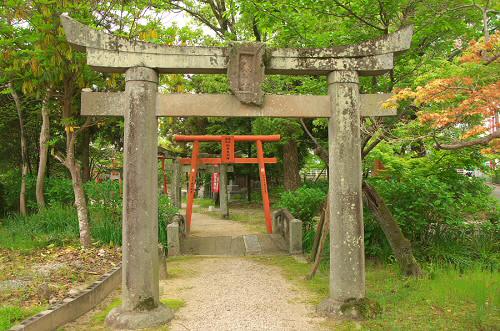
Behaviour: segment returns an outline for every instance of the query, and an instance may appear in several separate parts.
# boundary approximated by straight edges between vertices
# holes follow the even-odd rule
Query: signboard
[[[215,171],[212,175],[211,181],[212,187],[212,192],[215,193],[219,193],[220,187],[220,173],[216,172]]]

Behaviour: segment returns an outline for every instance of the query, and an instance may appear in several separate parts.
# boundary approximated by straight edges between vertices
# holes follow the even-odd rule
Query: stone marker
[[[301,221],[297,219],[294,219],[290,221],[289,226],[289,253],[292,254],[301,254],[303,253],[302,246],[303,235],[302,226],[302,221]]]
[[[167,225],[167,233],[168,251],[168,255],[169,257],[174,256],[176,256],[180,254],[180,238],[179,223],[177,222],[173,222]]]

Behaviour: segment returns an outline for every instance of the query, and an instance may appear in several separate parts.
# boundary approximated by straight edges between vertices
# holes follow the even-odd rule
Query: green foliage
[[[26,308],[15,306],[0,306],[0,331],[8,330],[15,324],[31,316],[36,314],[44,309],[44,307],[40,307]]]
[[[46,202],[48,205],[61,204],[68,205],[72,205],[74,201],[73,187],[70,178],[64,178],[50,177],[46,178],[45,187],[45,192]],[[35,188],[34,180],[33,178],[33,183],[30,187],[30,192],[34,192]],[[30,193],[30,197],[33,194],[35,193]]]
[[[0,216],[14,213],[19,210],[19,199],[21,180],[20,170],[14,169],[0,174]],[[72,205],[74,201],[73,189],[71,180],[67,178],[51,177],[45,178],[45,196],[47,205]],[[36,180],[36,175],[28,175],[26,181],[26,193],[29,211],[37,211],[35,192]]]
[[[440,151],[436,151],[423,157],[418,157],[418,152],[413,151],[411,146],[403,146],[402,149],[408,148],[410,152],[394,154],[401,146],[384,144],[373,152],[367,160],[367,169],[374,159],[382,160],[385,168],[381,173],[368,179],[384,199],[406,237],[412,242],[418,259],[442,263],[449,263],[466,269],[478,263],[487,268],[495,269],[499,267],[499,247],[497,238],[499,229],[500,207],[497,200],[490,195],[492,189],[481,179],[464,176],[457,173],[456,168],[481,168],[484,160],[477,152],[464,150],[452,153]],[[391,251],[383,233],[369,210],[365,209],[365,243],[367,254],[387,259],[391,256]]]
[[[76,241],[79,236],[78,221],[75,208],[71,205],[64,205],[54,203],[37,213],[24,217],[17,214],[13,214],[5,219],[0,227],[0,247],[24,249],[31,249],[52,244],[57,245],[62,245],[67,242]],[[121,245],[122,235],[122,199],[120,193],[118,181],[106,181],[99,183],[91,181],[85,184],[85,189],[87,196],[89,208],[91,235],[95,241],[102,244]],[[164,195],[160,195],[158,205],[159,229],[159,240],[166,248],[166,225],[178,211],[172,204],[169,198]],[[60,187],[66,187],[66,180],[54,181],[60,184]],[[62,189],[58,189],[54,192],[61,192]]]
[[[32,249],[46,246],[50,244],[59,245],[69,242],[75,241],[78,237],[78,222],[76,212],[74,208],[69,206],[54,205],[40,211],[39,213],[31,215],[25,217],[15,214],[3,220],[0,227],[0,247],[15,249]]]
[[[167,234],[167,227],[168,223],[172,220],[173,216],[178,213],[178,209],[174,206],[172,202],[168,196],[161,193],[158,200],[158,211],[159,233],[159,242],[163,245],[165,249],[168,249]]]
[[[326,193],[320,189],[316,188],[302,187],[294,191],[286,192],[282,192],[278,205],[279,208],[287,208],[294,217],[301,220],[306,231],[311,229],[313,225],[313,217],[317,215],[326,198]]]

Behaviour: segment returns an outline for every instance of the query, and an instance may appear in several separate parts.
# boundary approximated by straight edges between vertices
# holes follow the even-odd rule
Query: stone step
[[[245,255],[259,255],[262,251],[258,236],[257,238],[257,235],[244,235],[243,238],[245,249]]]
[[[248,235],[232,237],[228,236],[200,237],[187,237],[180,240],[181,255],[210,255],[233,256],[258,255],[279,255],[288,253],[284,239],[280,235],[258,234],[253,235]]]

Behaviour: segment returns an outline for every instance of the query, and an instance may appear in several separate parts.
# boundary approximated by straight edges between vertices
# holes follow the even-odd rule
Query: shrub
[[[76,211],[73,207],[60,205],[54,205],[42,210],[38,213],[27,216],[13,215],[4,220],[0,229],[0,237],[1,235],[0,246],[15,249],[30,249],[45,246],[49,244],[62,245],[66,242],[76,240],[79,235],[78,223]]]
[[[313,217],[319,213],[320,209],[326,198],[326,193],[317,188],[302,187],[294,191],[284,192],[281,195],[278,205],[279,208],[287,208],[293,216],[303,222],[304,229],[308,230],[312,227]]]
[[[120,193],[120,184],[116,181],[107,180],[99,183],[92,181],[87,182],[84,186],[88,204],[91,222],[90,221],[92,238],[102,243],[113,245],[116,244],[120,245],[122,241],[122,199]]]
[[[71,179],[67,178],[57,178],[52,177],[46,178],[45,187],[45,193],[46,203],[50,205],[57,204],[72,205],[74,202],[74,194]]]
[[[497,221],[500,217],[498,203],[490,194],[491,190],[481,179],[464,177],[453,171],[427,176],[420,174],[407,173],[405,177],[397,180],[391,179],[371,178],[370,182],[375,186],[388,205],[406,237],[412,242],[418,259],[435,262],[452,264],[460,268],[467,268],[479,263],[483,267],[491,269],[498,269],[498,241],[495,237],[500,229]],[[365,242],[367,254],[385,258],[389,257],[391,253],[389,246],[382,231],[368,210],[365,210]]]
[[[53,203],[39,212],[25,217],[15,214],[4,220],[0,230],[0,243],[1,247],[20,248],[33,248],[45,246],[52,243],[57,245],[61,245],[68,241],[77,241],[79,237],[79,226],[76,211],[73,206]],[[121,245],[122,239],[122,200],[119,183],[115,181],[105,181],[101,183],[89,182],[84,186],[87,197],[91,232],[92,239],[103,244]],[[158,203],[159,240],[166,248],[167,244],[166,225],[178,211],[167,196],[160,194]],[[54,190],[54,192],[63,192],[65,186],[64,181],[60,181],[58,185],[60,189]]]

